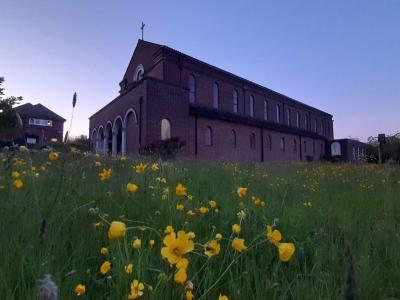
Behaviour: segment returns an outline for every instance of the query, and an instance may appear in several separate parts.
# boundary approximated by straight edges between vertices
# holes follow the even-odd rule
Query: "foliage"
[[[382,162],[395,162],[400,163],[400,133],[393,135],[386,135],[386,143],[382,145]],[[370,137],[368,140],[368,144],[372,146],[367,153],[369,161],[374,162],[378,162],[378,149],[379,143],[377,137]]]
[[[182,141],[181,141],[179,137],[172,137],[172,138],[164,140],[158,140],[148,145],[145,145],[141,151],[141,154],[148,156],[152,156],[156,158],[167,159],[171,159],[175,158],[180,149],[186,144]]]
[[[400,297],[400,271],[398,225],[400,221],[400,168],[396,166],[325,164],[261,164],[241,165],[229,163],[182,160],[173,163],[144,161],[142,165],[128,157],[119,159],[73,153],[61,153],[57,156],[46,153],[32,153],[25,150],[14,157],[4,153],[0,160],[0,248],[0,294],[3,299],[36,299],[38,280],[49,274],[59,289],[61,299],[76,299],[78,293],[86,293],[80,299],[126,299],[132,285],[144,294],[138,299],[184,299],[186,291],[194,294],[197,300],[218,299],[220,294],[227,295],[230,300],[247,299],[341,299],[348,297],[363,299],[395,299]],[[178,241],[164,238],[171,229],[193,232],[194,251],[187,253],[192,247],[189,234]],[[283,251],[294,251],[289,242],[295,244],[296,250],[289,262],[281,261],[274,243],[278,243]],[[178,275],[161,253],[174,263],[172,255],[185,255],[188,265],[182,260]],[[169,251],[172,243],[182,243],[182,252]],[[230,244],[235,239],[235,246],[245,251],[236,253]],[[181,285],[175,282],[186,278],[192,282]],[[138,188],[127,190],[127,183],[134,183]],[[207,243],[214,238],[220,240],[219,247],[213,242]],[[268,241],[265,232],[266,225],[273,225],[268,230]],[[108,174],[99,179],[99,172]],[[206,244],[208,248],[206,255],[203,248]],[[242,238],[247,249],[243,249]]]
[[[4,82],[4,78],[0,76],[0,130],[3,130],[3,132],[7,129],[12,128],[16,126],[18,121],[17,120],[16,114],[13,108],[15,105],[19,104],[20,101],[22,101],[22,97],[13,97],[15,96],[8,97],[3,99],[2,96],[4,96],[4,88],[1,87],[2,83]]]

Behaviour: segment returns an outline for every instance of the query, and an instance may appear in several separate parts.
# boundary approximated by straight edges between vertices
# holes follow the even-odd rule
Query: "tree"
[[[4,88],[1,87],[2,83],[5,81],[3,77],[0,77],[0,129],[7,129],[15,127],[17,124],[17,117],[14,109],[12,108],[16,105],[23,99],[20,95],[20,97],[11,96],[3,99],[4,93]]]
[[[393,161],[400,162],[400,133],[392,135],[386,135],[386,143],[382,145],[382,162],[388,162]],[[377,162],[378,160],[378,149],[379,143],[377,137],[370,137],[368,140],[368,144],[372,146],[369,150],[368,156],[370,159],[370,161]]]

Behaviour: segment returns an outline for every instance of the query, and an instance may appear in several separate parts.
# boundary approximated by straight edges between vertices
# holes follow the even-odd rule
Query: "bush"
[[[140,151],[141,154],[148,156],[153,156],[157,158],[166,159],[171,159],[175,158],[180,149],[186,144],[182,141],[181,141],[179,137],[172,137],[172,138],[164,140],[158,140],[148,145],[145,145]]]

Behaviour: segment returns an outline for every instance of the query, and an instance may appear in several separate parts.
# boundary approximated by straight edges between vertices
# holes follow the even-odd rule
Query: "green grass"
[[[16,157],[24,158],[24,164],[14,164],[11,155],[4,154],[0,163],[0,299],[36,299],[36,281],[49,273],[60,288],[61,299],[75,299],[74,288],[79,283],[86,285],[86,294],[80,299],[127,299],[131,280],[137,279],[146,284],[144,294],[140,299],[184,299],[184,287],[175,283],[173,279],[174,270],[160,255],[165,226],[171,225],[177,230],[193,231],[196,235],[195,251],[185,256],[189,259],[188,278],[193,282],[195,299],[217,299],[220,292],[232,299],[345,299],[353,294],[360,299],[400,299],[400,168],[394,166],[311,164],[268,164],[242,165],[229,163],[182,160],[160,164],[160,168],[156,173],[150,169],[151,161],[146,172],[137,175],[131,167],[141,160],[130,158],[124,161],[101,158],[102,168],[94,168],[95,156],[62,154],[43,171],[39,168],[48,162],[47,153],[16,153]],[[289,263],[280,262],[277,249],[265,239],[265,226],[274,222],[283,235],[283,241],[295,243],[296,251]],[[258,235],[259,245],[251,248],[240,256],[231,249],[231,225],[240,221],[236,214],[243,209],[246,214],[239,237],[244,238],[248,247]],[[122,219],[129,227],[143,225],[155,230],[129,230],[123,240],[108,240],[108,222]],[[201,245],[212,239],[217,232],[222,233],[221,252],[208,260],[204,255]],[[193,197],[193,201],[175,196],[175,185],[182,182]],[[219,211],[201,215],[198,211],[199,206],[207,206],[210,199],[216,200]],[[21,176],[25,186],[18,190],[13,187],[12,171],[27,172]],[[106,259],[112,261],[111,278],[100,274],[99,266]],[[111,179],[101,182],[98,175],[103,167],[112,168]],[[140,188],[135,194],[128,194],[125,187],[128,182],[135,182]],[[248,187],[248,194],[240,199],[235,191],[238,186]],[[131,241],[136,237],[142,239],[142,249],[136,250],[131,247]],[[135,266],[133,274],[125,274],[123,266],[130,262]],[[253,195],[265,201],[266,207],[256,206],[251,199]],[[31,176],[31,163],[38,168],[39,178],[35,179]],[[109,247],[110,256],[100,254],[100,247]],[[163,188],[169,186],[168,199],[162,199]],[[184,212],[175,210],[177,202],[185,205]],[[196,210],[196,215],[191,217],[185,214],[188,209]],[[303,206],[305,201],[313,203],[311,209]],[[167,184],[158,182],[157,177],[166,178]],[[150,238],[156,240],[153,248],[148,245]],[[96,222],[103,223],[100,229],[93,228]],[[64,276],[74,270],[72,275]]]

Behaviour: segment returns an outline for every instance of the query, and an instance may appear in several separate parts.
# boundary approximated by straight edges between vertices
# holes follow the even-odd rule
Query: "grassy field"
[[[13,154],[1,154],[0,171],[0,299],[36,299],[38,281],[48,273],[59,288],[60,299],[129,299],[135,299],[135,288],[131,291],[131,283],[138,279],[143,293],[138,299],[191,299],[232,299],[400,299],[400,168],[392,166],[321,164],[262,164],[242,165],[229,163],[182,160],[171,162],[151,162],[131,158],[115,159],[67,153],[49,158],[49,153],[32,153],[24,151]],[[114,221],[124,222],[126,231],[113,228],[109,239],[110,224]],[[142,162],[148,166],[142,173],[133,167]],[[281,241],[277,231],[266,235],[267,224],[282,234]],[[110,177],[104,172],[102,181],[99,175],[103,169],[111,169]],[[126,191],[128,182],[138,186],[130,186],[131,192]],[[244,239],[245,248],[236,239]],[[175,189],[180,182],[185,189]]]

